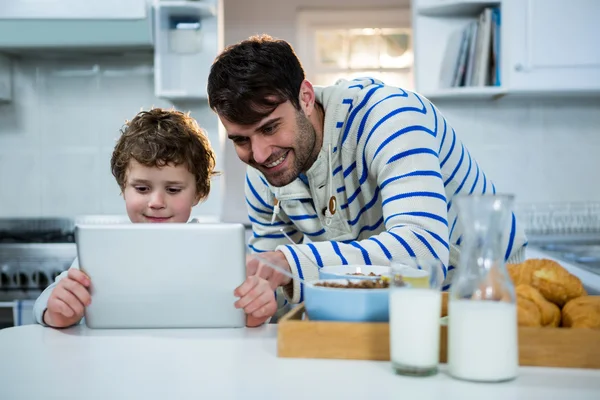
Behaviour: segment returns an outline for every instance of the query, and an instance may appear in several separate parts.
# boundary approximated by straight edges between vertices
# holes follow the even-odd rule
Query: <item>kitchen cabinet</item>
[[[146,0],[106,0],[93,2],[76,0],[12,0],[2,2],[0,9],[0,49],[10,50],[11,52],[31,49],[66,48],[84,48],[88,49],[101,48],[151,48],[153,43],[151,9]]]
[[[507,95],[544,96],[560,96],[566,94],[578,96],[600,96],[600,53],[597,42],[600,37],[600,26],[597,22],[600,14],[600,0],[573,0],[569,2],[562,0],[412,0],[413,27],[416,87],[417,91],[432,99],[446,98],[459,99],[496,99]],[[469,69],[470,47],[479,50],[480,43],[473,39],[481,30],[481,17],[489,8],[497,10],[491,21],[491,60],[495,60],[496,67],[489,76],[494,77],[484,85],[475,86],[447,84],[456,80],[456,72],[462,68]],[[474,22],[479,22],[477,28],[469,39],[468,32]],[[467,55],[460,64],[460,51]]]
[[[0,13],[0,19],[60,19],[64,20],[77,19],[138,19],[146,17],[146,0],[112,0],[92,1],[70,0],[11,0],[9,1],[4,1]]]
[[[508,91],[534,91],[577,92],[600,91],[600,48],[598,42],[600,38],[600,25],[598,21],[600,14],[600,2],[596,0],[571,0],[567,2],[560,0],[503,0],[502,11],[506,42],[502,49],[506,55]]]

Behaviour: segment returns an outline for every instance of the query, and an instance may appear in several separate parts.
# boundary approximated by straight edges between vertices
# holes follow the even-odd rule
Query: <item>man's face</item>
[[[167,222],[184,223],[188,221],[193,207],[198,204],[199,200],[196,189],[195,176],[183,165],[176,165],[169,164],[162,167],[151,167],[145,166],[132,159],[127,170],[125,186],[123,190],[123,196],[125,200],[128,215],[132,223],[160,223]]]
[[[250,126],[236,124],[220,117],[229,137],[233,142],[238,156],[243,162],[261,171],[270,184],[277,187],[285,186],[295,180],[301,172],[308,170],[314,161],[317,139],[314,127],[303,111],[298,110],[288,101],[281,104],[270,114],[256,124]]]

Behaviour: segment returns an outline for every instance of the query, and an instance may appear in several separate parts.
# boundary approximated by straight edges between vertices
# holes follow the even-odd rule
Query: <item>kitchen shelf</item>
[[[500,6],[501,0],[484,1],[478,0],[450,0],[446,1],[438,0],[436,1],[422,6],[418,8],[418,14],[426,16],[435,17],[468,16],[477,16],[484,8],[492,6]]]
[[[511,98],[544,100],[552,98],[557,99],[567,96],[580,99],[600,97],[600,54],[588,50],[596,46],[594,41],[600,34],[600,26],[589,0],[572,0],[569,6],[543,7],[541,0],[446,0],[411,0],[413,37],[415,90],[433,99],[450,99],[454,101],[465,99],[482,101]],[[487,9],[492,9],[491,35],[495,66],[500,76],[492,81],[503,86],[484,87],[480,86],[452,87],[454,75],[457,66],[468,68],[473,53],[471,47],[473,43],[480,50],[480,43],[470,38],[465,46],[465,37],[474,31],[474,22],[479,36],[482,26],[488,27],[489,13],[483,14]],[[564,22],[564,29],[557,31],[555,23],[560,20]],[[559,52],[552,52],[558,41],[564,44]],[[468,49],[466,60],[462,51]],[[531,4],[541,4],[534,8]],[[471,30],[465,35],[465,29]]]
[[[504,96],[507,92],[505,88],[501,87],[458,87],[452,88],[442,89],[431,92],[424,92],[423,95],[429,99],[495,99]]]
[[[156,3],[154,16],[155,20],[154,74],[155,86],[155,93],[157,97],[173,101],[207,101],[206,87],[211,64],[217,55],[221,40],[220,36],[219,21],[221,17],[217,11],[217,0],[206,0],[204,1],[168,1]]]

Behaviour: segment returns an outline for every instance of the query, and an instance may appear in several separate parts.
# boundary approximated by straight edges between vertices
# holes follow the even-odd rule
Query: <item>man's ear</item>
[[[302,83],[300,87],[299,98],[300,105],[302,109],[307,117],[311,115],[314,111],[315,107],[314,105],[315,101],[315,96],[314,89],[312,85],[309,81],[305,79]]]

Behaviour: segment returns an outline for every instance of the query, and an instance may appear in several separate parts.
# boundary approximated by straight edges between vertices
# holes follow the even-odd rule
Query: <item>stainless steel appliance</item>
[[[522,206],[517,212],[519,219],[525,224],[529,243],[527,251],[537,257],[553,258],[571,272],[579,277],[590,294],[600,294],[600,203],[589,203],[552,203]]]
[[[574,264],[583,269],[592,273],[600,276],[600,234],[593,236],[578,236],[564,237],[556,236],[548,238],[533,238],[531,245],[546,253],[566,262]]]
[[[63,271],[68,269],[76,255],[76,247],[73,233],[75,224],[75,220],[60,218],[35,219],[0,219],[0,327],[4,327],[22,324],[31,319],[31,314],[30,310],[34,301],[45,288]]]

